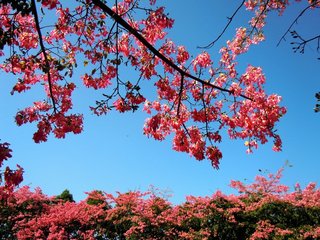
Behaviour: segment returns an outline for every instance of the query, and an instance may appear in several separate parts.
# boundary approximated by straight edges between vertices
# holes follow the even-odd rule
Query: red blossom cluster
[[[259,175],[254,183],[246,185],[238,181],[233,181],[230,185],[239,191],[240,195],[226,195],[219,191],[208,197],[202,197],[188,196],[185,202],[178,205],[173,205],[154,189],[147,192],[134,191],[125,193],[109,194],[99,191],[90,192],[85,200],[75,203],[68,191],[56,197],[49,197],[43,194],[39,188],[32,192],[29,187],[23,187],[10,194],[6,201],[0,201],[0,235],[5,238],[10,236],[10,239],[183,239],[187,240],[202,239],[228,239],[232,240],[245,239],[255,240],[270,239],[318,239],[320,235],[319,211],[320,207],[320,192],[312,182],[304,190],[297,186],[295,192],[289,192],[287,186],[280,184],[282,169],[276,174],[270,174],[268,178]]]
[[[13,191],[23,180],[23,169],[21,166],[17,165],[17,169],[16,170],[12,170],[9,166],[6,166],[4,170],[0,169],[0,197],[0,201],[5,201],[8,197]],[[13,151],[9,148],[10,144],[6,142],[3,143],[0,143],[0,168],[3,166],[4,162],[5,161],[12,157],[11,152]]]

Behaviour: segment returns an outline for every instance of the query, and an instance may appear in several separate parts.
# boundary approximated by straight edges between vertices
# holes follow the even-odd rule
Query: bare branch
[[[316,5],[320,3],[320,0],[316,1],[315,1],[307,7],[303,9],[300,13],[294,20],[288,28],[287,30],[280,39],[278,43],[277,44],[278,47],[282,41],[285,41],[285,37],[288,33],[292,31],[291,28],[292,30],[293,25],[297,24],[300,17],[302,17],[302,16],[308,9],[318,6]]]
[[[244,4],[245,0],[242,1],[242,2],[234,12],[232,16],[230,17],[228,17],[228,22],[218,37],[209,44],[205,46],[201,47],[197,47],[199,48],[203,48],[207,49],[213,47],[216,42],[220,39],[228,28],[231,23],[233,20],[233,19],[238,12]]]
[[[306,45],[311,42],[315,40],[319,40],[317,42],[317,51],[319,51],[320,45],[319,47],[320,39],[320,35],[317,35],[313,37],[306,40],[295,31],[291,32],[291,34],[294,37],[292,38],[296,38],[302,41],[298,42],[291,42],[291,44],[295,44],[297,46],[293,47],[293,51],[296,53],[298,51],[303,54],[305,50]]]

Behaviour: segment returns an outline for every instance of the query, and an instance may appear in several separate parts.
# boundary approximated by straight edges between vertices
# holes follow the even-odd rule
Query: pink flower
[[[195,72],[198,72],[198,67],[202,68],[206,68],[210,66],[212,63],[211,58],[210,60],[210,55],[206,52],[202,52],[204,53],[199,54],[195,59],[193,62],[193,68]]]

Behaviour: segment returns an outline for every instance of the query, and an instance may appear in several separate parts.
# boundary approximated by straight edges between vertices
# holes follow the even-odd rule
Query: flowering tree
[[[289,192],[288,187],[280,183],[282,169],[276,174],[268,177],[258,176],[253,184],[246,185],[238,181],[232,181],[231,186],[239,191],[240,195],[228,195],[218,192],[209,197],[199,197],[189,196],[184,203],[174,206],[170,202],[153,191],[120,193],[113,195],[98,191],[88,193],[88,198],[78,203],[73,202],[72,198],[50,197],[44,195],[39,188],[33,192],[27,187],[23,187],[12,193],[6,202],[0,201],[0,235],[6,239],[186,239],[222,239],[236,240],[241,239],[259,240],[266,239],[320,239],[320,204],[319,200],[320,192],[312,182],[304,190],[297,185],[295,191]]]
[[[213,63],[209,52],[203,51],[191,60],[187,49],[165,37],[168,30],[173,27],[174,21],[165,12],[165,8],[157,5],[156,1],[152,0],[148,3],[134,0],[115,1],[115,5],[98,0],[77,0],[70,3],[54,0],[26,1],[1,1],[0,6],[0,55],[3,60],[0,67],[4,72],[14,74],[17,80],[12,89],[12,94],[20,93],[34,89],[38,85],[43,87],[45,96],[17,113],[15,119],[19,126],[28,123],[37,123],[37,130],[32,137],[36,143],[46,141],[51,132],[58,138],[64,138],[67,133],[80,134],[83,129],[83,115],[72,111],[73,104],[72,93],[79,85],[103,91],[101,100],[96,100],[96,105],[89,107],[97,115],[107,114],[112,109],[120,112],[135,111],[141,106],[150,117],[146,119],[144,126],[144,134],[157,140],[162,140],[173,133],[173,150],[189,153],[198,160],[209,159],[214,167],[218,168],[222,155],[218,146],[225,131],[231,139],[244,139],[248,152],[271,139],[274,141],[274,151],[281,151],[281,139],[275,130],[275,124],[286,111],[280,104],[281,97],[275,94],[269,95],[264,91],[265,78],[261,68],[249,64],[245,72],[237,72],[237,57],[249,50],[250,46],[264,40],[263,29],[267,15],[271,11],[283,11],[289,2],[276,0],[260,1],[242,1],[246,8],[255,14],[247,27],[240,27],[236,30],[235,37],[227,42],[220,50],[221,60]],[[143,80],[153,80],[156,94],[147,98],[143,91]],[[127,68],[136,69],[137,77],[128,80],[124,78],[122,72]],[[80,82],[73,78],[74,73],[79,65],[84,65]]]

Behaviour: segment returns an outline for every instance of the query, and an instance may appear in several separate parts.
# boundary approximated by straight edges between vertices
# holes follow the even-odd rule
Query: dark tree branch
[[[299,49],[299,52],[303,54],[306,46],[309,43],[315,40],[318,40],[317,47],[317,51],[319,51],[320,47],[319,45],[320,41],[320,35],[315,36],[306,40],[300,36],[297,32],[294,31],[290,34],[292,34],[293,38],[297,38],[301,40],[300,42],[291,42],[291,44],[295,44],[297,46],[293,47],[294,52],[297,52]]]
[[[43,53],[45,61],[45,68],[43,68],[43,71],[47,74],[50,97],[51,98],[54,112],[58,111],[57,110],[55,100],[53,95],[51,77],[50,70],[50,66],[48,58],[44,44],[42,39],[42,35],[37,11],[36,6],[35,0],[31,0],[31,10],[35,20],[36,28],[38,34],[41,51]]]
[[[316,1],[311,4],[307,7],[303,9],[300,13],[294,20],[288,28],[287,30],[280,39],[278,43],[277,44],[278,47],[282,41],[285,41],[285,38],[288,33],[292,31],[291,28],[292,30],[293,25],[298,24],[298,21],[300,17],[302,17],[303,14],[309,9],[314,7],[318,4],[320,3],[320,0]]]
[[[179,95],[178,100],[177,115],[179,118],[180,114],[180,110],[182,98],[183,91],[184,79],[184,75],[181,75],[180,84]]]
[[[227,92],[232,95],[232,91],[229,90],[215,85],[209,82],[192,75],[179,67],[156,49],[135,29],[128,24],[122,17],[117,14],[100,0],[92,0],[93,4],[98,7],[103,11],[113,18],[115,21],[121,25],[134,36],[147,48],[157,57],[160,59],[169,66],[182,75],[205,85],[219,90],[223,92]],[[251,100],[253,100],[252,99],[244,95],[240,96],[246,99]]]
[[[233,20],[233,19],[238,12],[244,4],[245,0],[242,1],[242,2],[234,12],[232,16],[230,17],[228,17],[228,22],[220,34],[217,38],[207,45],[202,47],[197,47],[199,48],[203,48],[207,49],[213,47],[216,42],[220,39],[228,28],[231,23]]]

